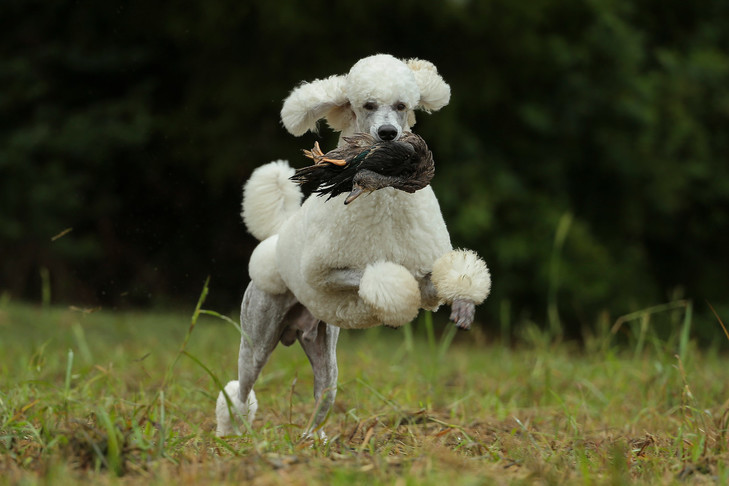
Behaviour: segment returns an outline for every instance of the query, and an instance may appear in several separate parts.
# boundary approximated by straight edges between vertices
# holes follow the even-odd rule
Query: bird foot
[[[323,163],[330,163],[338,166],[342,166],[346,165],[346,160],[342,159],[333,159],[325,157],[323,152],[320,147],[318,141],[315,141],[314,147],[311,151],[307,150],[303,151],[305,156],[313,160],[315,165],[319,165]]]

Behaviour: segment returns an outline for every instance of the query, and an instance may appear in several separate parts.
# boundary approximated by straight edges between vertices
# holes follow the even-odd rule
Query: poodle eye
[[[366,102],[363,106],[364,109],[368,111],[372,111],[376,109],[377,107],[375,103],[373,102]]]
[[[400,102],[395,105],[395,109],[398,111],[402,111],[406,110],[407,106],[406,107],[405,103]]]

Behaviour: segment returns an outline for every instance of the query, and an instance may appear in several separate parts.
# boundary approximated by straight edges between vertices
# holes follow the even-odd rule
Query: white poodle
[[[452,306],[451,318],[459,327],[470,328],[476,306],[489,295],[491,280],[486,264],[471,250],[453,250],[437,199],[429,186],[411,194],[388,186],[344,206],[345,193],[329,200],[313,195],[303,202],[300,188],[288,178],[295,174],[286,161],[275,161],[256,169],[245,186],[242,215],[249,231],[261,241],[249,260],[250,283],[244,295],[241,311],[242,336],[238,363],[239,379],[228,383],[217,402],[218,436],[239,433],[241,420],[252,421],[257,405],[252,385],[278,342],[289,345],[298,339],[312,363],[317,410],[309,433],[319,429],[335,399],[337,374],[336,349],[339,328],[365,328],[382,324],[399,327],[415,318],[420,308],[435,310],[444,302]],[[296,137],[317,129],[317,121],[323,118],[344,137],[359,132],[369,133],[378,140],[396,140],[415,124],[414,110],[437,111],[448,103],[451,91],[431,62],[414,59],[404,61],[382,54],[361,59],[345,74],[301,84],[285,100],[281,114],[284,126]]]

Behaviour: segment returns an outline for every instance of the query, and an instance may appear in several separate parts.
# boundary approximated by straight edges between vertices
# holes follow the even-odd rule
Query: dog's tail
[[[298,185],[289,179],[296,172],[289,165],[287,161],[277,160],[264,165],[256,169],[244,186],[241,216],[249,232],[261,241],[277,233],[282,225],[300,206],[303,195]]]

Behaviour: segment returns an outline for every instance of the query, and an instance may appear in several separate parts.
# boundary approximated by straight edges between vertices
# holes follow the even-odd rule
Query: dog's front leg
[[[488,296],[491,286],[491,279],[489,270],[485,263],[475,252],[468,250],[452,250],[434,261],[431,278],[438,294],[444,301],[451,304],[452,310],[450,319],[454,321],[459,328],[468,329],[472,324],[475,313],[475,305],[480,303]]]
[[[454,322],[456,326],[462,329],[469,330],[475,318],[475,304],[472,300],[466,299],[456,299],[451,302],[451,309],[450,320]],[[423,307],[427,309],[435,310],[441,302],[438,292],[431,279],[431,275],[427,274],[419,283]]]
[[[420,291],[416,280],[406,267],[392,262],[381,261],[366,265],[365,269],[345,268],[331,268],[312,274],[315,288],[330,292],[335,291],[354,291],[368,308],[371,315],[377,318],[381,323],[392,326],[399,326],[409,322],[416,317],[421,304]],[[356,327],[356,325],[350,323],[350,327]]]

